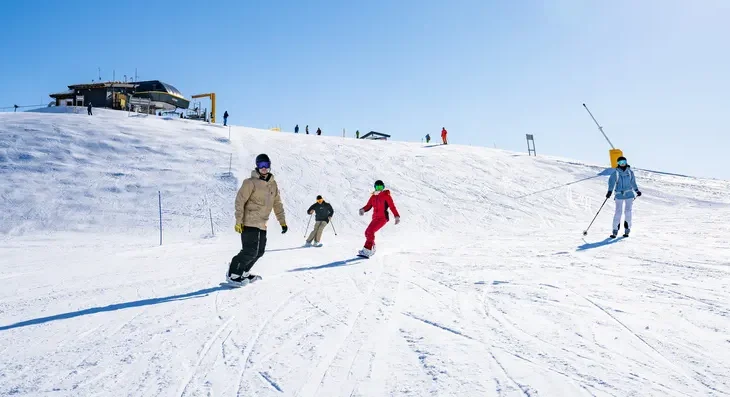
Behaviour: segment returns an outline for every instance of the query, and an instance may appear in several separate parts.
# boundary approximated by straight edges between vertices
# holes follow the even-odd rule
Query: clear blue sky
[[[0,107],[49,102],[47,94],[64,90],[68,84],[92,81],[100,66],[103,79],[133,74],[136,66],[141,79],[158,79],[175,85],[186,95],[216,91],[221,112],[228,109],[232,123],[258,127],[280,125],[290,132],[296,123],[322,129],[326,135],[375,130],[393,134],[396,139],[418,141],[428,132],[437,137],[443,125],[450,131],[450,142],[525,151],[525,133],[534,133],[538,152],[607,164],[608,146],[581,105],[585,102],[635,167],[730,179],[730,136],[730,0],[569,0],[339,1],[219,1],[94,2],[70,0],[32,4],[20,1],[5,3],[0,18],[4,34],[0,49]]]

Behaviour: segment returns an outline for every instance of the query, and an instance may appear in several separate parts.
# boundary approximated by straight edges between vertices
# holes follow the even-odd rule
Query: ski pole
[[[583,233],[583,234],[585,237],[588,233],[588,231],[594,222],[607,201],[609,197],[607,197],[599,209],[592,221],[588,227]]]
[[[311,222],[311,221],[313,214],[310,214],[310,217],[305,230],[304,238],[308,237],[307,236],[307,233],[309,225]]]
[[[338,235],[335,228],[333,223],[331,219],[330,218],[330,222],[329,222],[332,226],[332,228],[336,236]]]

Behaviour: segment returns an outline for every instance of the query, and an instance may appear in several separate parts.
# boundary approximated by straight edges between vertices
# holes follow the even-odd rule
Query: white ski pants
[[[628,199],[615,199],[615,213],[612,226],[612,230],[619,230],[621,225],[621,221],[622,213],[626,212],[625,213],[625,220],[628,224],[628,229],[631,229],[632,221],[632,210],[634,198]]]

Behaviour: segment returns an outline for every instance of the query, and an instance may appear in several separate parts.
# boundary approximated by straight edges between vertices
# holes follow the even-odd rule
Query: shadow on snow
[[[288,270],[288,272],[299,272],[304,271],[317,270],[331,268],[345,266],[357,261],[366,259],[360,257],[351,258],[346,260],[337,261],[326,264],[316,266],[308,267],[304,267],[292,269]]]
[[[594,243],[590,243],[586,242],[586,243],[578,247],[576,251],[582,251],[601,247],[606,246],[617,243],[623,240],[625,238],[621,237],[620,237],[612,239],[613,238],[606,238],[605,240],[598,242]]]
[[[289,251],[303,249],[307,248],[309,247],[302,246],[299,246],[290,248],[270,249],[272,250],[267,249],[266,252],[274,252]]]
[[[192,292],[164,297],[146,299],[90,308],[72,312],[63,313],[45,317],[41,317],[4,326],[0,326],[0,331],[2,331],[61,320],[99,313],[110,312],[124,309],[154,305],[169,302],[193,298],[202,297],[216,291],[228,289],[227,287],[221,285]]]

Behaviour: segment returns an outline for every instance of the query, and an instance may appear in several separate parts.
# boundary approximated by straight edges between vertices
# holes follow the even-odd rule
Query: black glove
[[[282,227],[282,232],[280,233],[284,234],[288,231],[288,227],[285,225],[280,226]]]
[[[636,193],[637,197],[638,197],[642,196],[642,192],[640,191],[636,191]]]
[[[612,194],[612,191],[608,191],[606,195],[606,198],[610,198]]]

